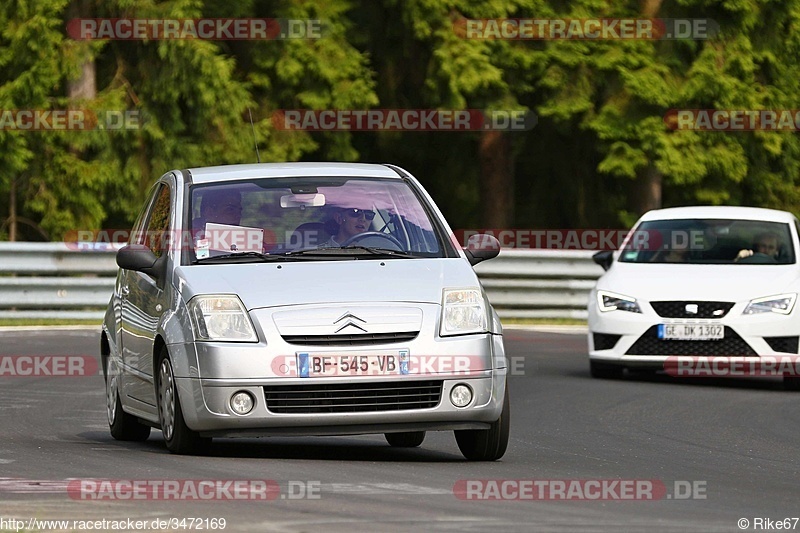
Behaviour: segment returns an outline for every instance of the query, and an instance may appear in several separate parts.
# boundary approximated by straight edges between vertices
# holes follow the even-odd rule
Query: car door
[[[123,391],[129,400],[133,400],[137,408],[150,413],[156,413],[156,405],[153,378],[153,359],[154,341],[160,317],[169,306],[164,300],[164,280],[160,281],[145,273],[126,270],[121,288],[122,300],[122,357],[125,370],[125,378],[123,382]],[[132,240],[138,244],[145,244],[158,257],[168,253],[167,247],[170,224],[172,197],[168,184],[162,182],[157,185],[153,192],[143,231]]]

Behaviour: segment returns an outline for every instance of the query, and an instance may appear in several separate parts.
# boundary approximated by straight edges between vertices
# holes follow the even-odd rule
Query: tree
[[[380,82],[378,89],[382,107],[389,107],[462,110],[466,109],[526,111],[519,99],[532,91],[542,56],[523,42],[469,38],[463,30],[465,19],[479,19],[513,17],[535,12],[546,12],[544,3],[533,0],[508,1],[483,4],[459,0],[445,0],[400,2],[386,0],[382,2],[363,1],[360,5],[358,23],[371,25],[368,37],[361,44],[371,57]],[[435,182],[426,184],[435,196],[443,198],[443,208],[457,225],[479,224],[485,227],[510,227],[514,221],[515,162],[522,134],[485,130],[478,133],[425,133],[383,134],[373,142],[373,150],[410,160],[427,174],[435,176]]]
[[[0,13],[0,66],[0,109],[80,109],[96,116],[102,126],[109,114],[131,113],[135,119],[121,129],[64,130],[35,132],[0,131],[0,190],[8,201],[0,204],[10,215],[8,237],[17,239],[20,220],[28,223],[46,238],[57,239],[73,229],[97,229],[102,222],[128,228],[152,182],[168,169],[254,161],[253,139],[248,120],[251,107],[258,119],[258,139],[264,161],[296,160],[313,151],[325,150],[331,157],[351,160],[358,157],[347,137],[339,136],[317,143],[309,134],[274,131],[271,119],[272,110],[301,105],[361,107],[377,102],[372,89],[374,83],[364,57],[345,40],[344,3],[314,1],[277,3],[266,16],[289,16],[297,18],[325,18],[329,23],[330,39],[252,42],[242,45],[196,39],[133,41],[76,41],[65,36],[66,21],[76,17],[179,19],[224,16],[231,2],[182,0],[154,5],[146,0],[116,0],[102,3],[85,0],[48,0],[31,4],[23,1],[7,3]],[[238,17],[259,16],[262,4],[240,3]],[[25,238],[35,237],[34,231],[25,231]]]
[[[780,53],[788,47],[796,51],[797,31],[791,23],[794,2],[787,2],[779,9],[748,2],[736,2],[710,7],[702,0],[663,5],[658,0],[608,5],[599,13],[594,2],[574,1],[562,17],[647,17],[696,18],[705,17],[720,21],[720,34],[704,41],[691,40],[555,41],[548,45],[549,65],[539,85],[550,96],[539,108],[542,115],[594,133],[603,158],[596,171],[631,181],[629,209],[620,213],[620,221],[628,225],[642,212],[662,205],[662,187],[667,203],[730,203],[759,201],[772,206],[786,205],[768,192],[780,189],[795,198],[797,163],[788,160],[798,152],[796,136],[767,133],[719,133],[669,130],[664,119],[670,109],[760,109],[772,107],[791,108],[797,93],[797,55]]]

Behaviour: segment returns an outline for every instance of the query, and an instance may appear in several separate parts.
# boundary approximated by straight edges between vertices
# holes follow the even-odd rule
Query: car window
[[[156,194],[156,197],[151,209],[146,230],[143,235],[144,239],[143,243],[158,257],[162,255],[168,243],[167,239],[169,227],[171,199],[168,185],[161,184]]]
[[[789,224],[754,220],[712,219],[647,220],[635,228],[620,253],[619,262],[644,263],[730,264],[795,264],[795,253]]]
[[[279,178],[275,179],[259,179],[194,186],[191,190],[187,224],[195,238],[195,253],[200,246],[225,252],[235,244],[234,249],[254,251],[252,240],[263,239],[263,252],[273,254],[348,245],[391,250],[420,257],[445,257],[445,244],[438,236],[437,228],[423,202],[405,181],[363,178]]]
[[[147,199],[141,208],[132,228],[128,241],[128,244],[144,244],[145,236],[144,228],[147,221],[147,216],[149,213],[149,207],[153,203],[155,195],[160,189],[154,186],[149,192]]]

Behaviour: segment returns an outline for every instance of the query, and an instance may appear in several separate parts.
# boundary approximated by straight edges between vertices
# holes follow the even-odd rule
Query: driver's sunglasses
[[[376,214],[374,211],[355,208],[345,209],[345,212],[349,217],[354,218],[358,218],[363,214],[366,219],[370,221],[374,219]]]

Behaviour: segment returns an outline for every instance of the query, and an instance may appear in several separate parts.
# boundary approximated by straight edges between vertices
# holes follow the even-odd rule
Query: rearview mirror
[[[308,194],[293,194],[281,196],[280,202],[281,208],[302,207],[320,207],[325,205],[326,203],[324,194],[316,193],[317,194],[312,193]]]

